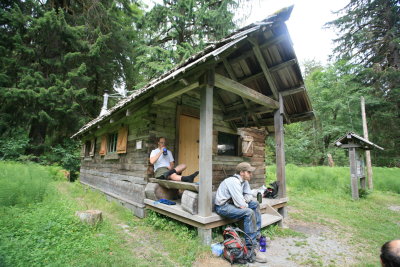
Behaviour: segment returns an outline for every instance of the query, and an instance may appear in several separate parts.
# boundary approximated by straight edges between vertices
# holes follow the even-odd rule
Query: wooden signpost
[[[362,153],[366,150],[372,150],[373,148],[377,148],[383,150],[383,148],[361,137],[354,133],[350,132],[335,141],[335,146],[345,149],[348,149],[349,153],[350,169],[350,180],[352,192],[352,196],[355,200],[359,199],[359,180],[362,189],[366,190],[366,182],[364,153]]]

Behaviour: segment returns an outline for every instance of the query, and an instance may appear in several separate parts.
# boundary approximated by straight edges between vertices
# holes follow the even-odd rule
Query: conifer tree
[[[336,40],[337,45],[335,51],[338,58],[349,59],[351,63],[365,67],[354,69],[355,79],[363,85],[373,89],[365,93],[367,116],[369,120],[370,132],[369,136],[372,141],[387,148],[380,156],[385,158],[385,165],[394,166],[400,166],[400,156],[398,149],[400,142],[400,101],[400,6],[398,0],[352,0],[338,13],[342,16],[327,25],[337,29],[339,36]]]
[[[235,25],[233,19],[235,9],[240,1],[228,0],[208,1],[210,0],[164,0],[162,4],[156,4],[149,12],[145,13],[138,25],[143,43],[138,52],[136,67],[141,70],[143,81],[147,81],[156,77],[205,47],[207,43],[213,42],[222,38],[235,29]]]

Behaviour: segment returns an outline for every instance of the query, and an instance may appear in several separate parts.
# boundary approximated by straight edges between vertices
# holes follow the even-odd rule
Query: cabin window
[[[108,137],[108,141],[107,152],[110,153],[116,152],[117,146],[118,134],[116,131],[115,133],[109,134]]]
[[[91,147],[92,143],[91,141],[87,141],[85,142],[85,146],[84,150],[85,152],[84,156],[86,157],[90,157]]]
[[[239,155],[239,136],[237,135],[222,132],[218,132],[218,143],[217,147],[218,151],[218,155],[237,156]]]

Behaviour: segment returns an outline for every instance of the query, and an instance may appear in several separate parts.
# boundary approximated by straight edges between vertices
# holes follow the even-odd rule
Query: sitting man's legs
[[[246,245],[249,249],[254,244],[256,247],[257,243],[256,237],[260,234],[261,222],[261,218],[259,212],[259,207],[257,202],[251,201],[249,204],[249,208],[244,208],[242,209],[235,206],[227,203],[221,206],[215,206],[216,213],[224,217],[235,219],[244,219],[244,231],[249,237],[245,236]],[[256,210],[258,210],[258,215],[256,214]]]
[[[155,177],[159,179],[170,179],[175,181],[192,182],[199,172],[197,171],[192,174],[188,176],[181,176],[180,174],[186,169],[186,165],[184,164],[180,164],[174,168],[170,170],[168,168],[164,167],[159,168],[155,173]]]

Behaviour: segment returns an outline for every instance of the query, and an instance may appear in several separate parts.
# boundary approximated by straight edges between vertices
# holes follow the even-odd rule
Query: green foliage
[[[26,135],[27,134],[15,132],[7,138],[0,139],[0,160],[15,160],[20,159],[21,156],[24,155],[25,151],[28,146],[29,140]]]
[[[137,265],[141,262],[132,256],[131,251],[125,248],[126,244],[121,234],[116,232],[113,226],[106,220],[94,227],[81,223],[78,218],[74,215],[77,210],[82,209],[75,200],[66,198],[56,190],[54,180],[59,179],[59,168],[32,164],[24,165],[20,163],[6,162],[0,162],[0,266],[41,266],[45,265],[60,266],[126,266]]]
[[[233,21],[234,11],[239,5],[239,1],[230,0],[214,1],[172,0],[174,1],[163,1],[162,4],[156,4],[150,11],[146,12],[138,24],[143,43],[138,50],[138,60],[135,66],[141,70],[142,78],[146,81],[153,79],[174,66],[182,62],[193,54],[205,48],[207,42],[213,42],[222,38],[234,29],[235,25]]]
[[[351,194],[350,181],[350,171],[348,167],[329,167],[325,166],[311,167],[300,167],[289,163],[286,167],[286,180],[291,194],[293,191],[300,192],[304,192],[316,194],[319,193],[330,193],[339,195],[350,196]],[[373,176],[374,188],[375,190],[384,191],[400,194],[400,180],[397,178],[400,177],[400,168],[373,167]],[[276,180],[275,171],[276,173],[276,166],[274,165],[266,168],[267,173],[266,184],[268,184]],[[368,195],[368,192],[364,192],[364,195]]]
[[[52,151],[55,156],[61,151],[56,146],[61,145],[63,150],[68,148],[62,142],[79,129],[84,122],[97,116],[101,103],[101,95],[105,89],[111,89],[122,81],[131,88],[135,82],[133,60],[133,50],[135,43],[136,30],[132,26],[140,13],[136,4],[130,1],[85,1],[81,3],[73,2],[60,2],[48,1],[45,5],[33,0],[12,3],[2,3],[0,40],[0,71],[2,75],[0,79],[0,134],[1,140],[12,140],[14,130],[25,132],[30,144],[19,143],[25,155],[33,154],[37,157]],[[69,159],[64,159],[63,165],[75,165]],[[1,148],[10,147],[14,144],[2,144]]]
[[[272,240],[278,237],[305,237],[305,234],[291,230],[293,229],[279,227],[278,225],[269,225],[261,230],[261,234],[268,237]]]
[[[400,194],[400,168],[387,168],[381,167],[383,168],[374,167],[373,170],[373,174],[374,188],[375,188],[382,191],[389,192],[393,192],[399,194]]]
[[[4,209],[0,211],[2,218],[0,225],[0,253],[6,265],[31,266],[41,266],[45,265],[64,266],[81,265],[79,266],[94,265],[111,265],[115,264],[122,265],[135,264],[135,260],[128,257],[128,253],[121,248],[114,250],[116,244],[120,242],[119,236],[112,232],[112,226],[105,222],[96,227],[92,227],[81,223],[78,218],[73,215],[76,208],[73,203],[63,201],[55,191],[44,203],[22,208]]]
[[[25,164],[13,162],[0,162],[0,207],[15,206],[15,205],[22,206],[26,206],[30,204],[42,202],[46,196],[48,188],[48,184],[52,181],[59,179],[59,168],[55,167],[46,167],[36,164]]]
[[[385,151],[376,153],[376,163],[382,166],[400,166],[400,157],[398,151],[400,141],[398,133],[400,129],[400,33],[400,7],[397,0],[375,0],[371,1],[361,0],[352,0],[344,9],[337,13],[341,16],[327,25],[339,31],[339,37],[335,40],[337,44],[335,51],[338,58],[349,60],[356,64],[357,68],[353,68],[354,80],[371,89],[363,92],[366,97],[366,109],[369,127],[373,131],[369,136],[372,141],[385,147]]]
[[[197,232],[196,228],[191,227],[178,221],[173,220],[169,217],[159,214],[151,210],[149,210],[145,219],[144,219],[147,225],[150,225],[156,229],[160,230],[164,230],[170,231],[175,234],[178,238],[185,240],[186,239],[192,239],[196,237],[197,236]]]
[[[384,146],[385,150],[372,150],[372,162],[378,166],[397,166],[400,161],[400,155],[397,148],[400,140],[396,134],[397,125],[393,125],[397,120],[394,110],[390,111],[386,100],[376,95],[376,91],[371,87],[360,81],[358,73],[364,68],[345,61],[339,61],[329,66],[323,68],[314,62],[307,63],[306,68],[308,73],[305,82],[316,116],[315,120],[285,126],[285,150],[288,163],[300,165],[327,165],[327,154],[331,154],[336,165],[341,166],[348,164],[347,151],[334,147],[334,141],[351,130],[363,136],[360,101],[362,95],[365,99],[368,123],[369,129],[369,139],[380,146]],[[273,142],[269,147],[269,151],[274,151]]]
[[[50,164],[57,163],[62,167],[70,172],[70,178],[72,181],[76,179],[79,173],[80,163],[80,142],[70,139],[66,139],[62,144],[58,144],[54,147],[50,147],[52,149],[40,157],[42,163],[46,163]]]

